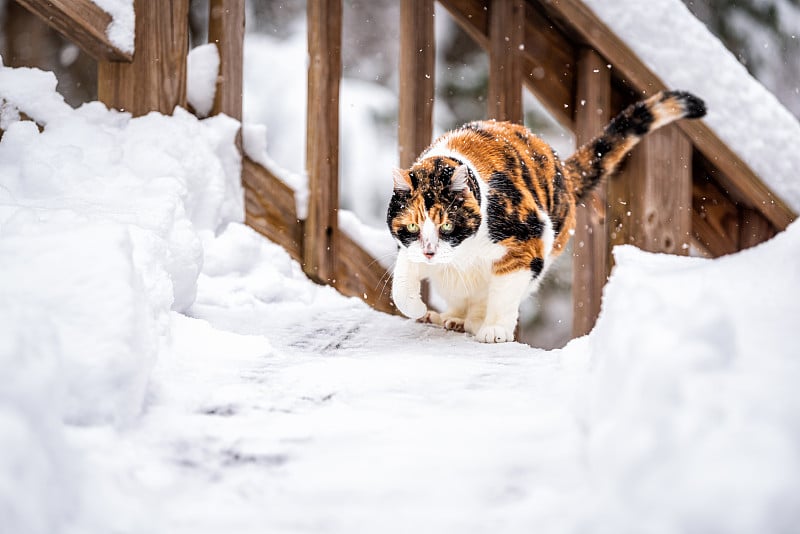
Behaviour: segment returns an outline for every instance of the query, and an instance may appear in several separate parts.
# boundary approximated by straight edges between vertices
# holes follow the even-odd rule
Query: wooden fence
[[[574,335],[589,331],[599,311],[601,292],[611,268],[610,247],[629,242],[647,250],[686,255],[690,244],[711,257],[729,253],[761,242],[787,226],[796,215],[760,181],[757,175],[701,121],[679,121],[647,137],[634,151],[621,172],[592,196],[581,211],[574,239]],[[667,87],[579,0],[439,0],[459,24],[489,55],[488,117],[522,122],[522,89],[526,86],[581,143],[594,136],[613,115],[630,103]],[[308,49],[307,166],[310,194],[307,220],[297,218],[293,191],[265,168],[244,157],[242,173],[248,224],[282,246],[303,265],[305,272],[316,281],[333,285],[344,294],[358,296],[382,311],[395,311],[382,282],[383,268],[338,228],[339,114],[342,17],[341,0],[308,0]],[[140,115],[154,110],[169,114],[177,106],[185,106],[189,0],[134,0],[136,16],[135,54],[129,55],[117,49],[104,34],[110,18],[88,0],[16,0],[98,60],[98,98],[110,106]],[[407,167],[431,140],[435,74],[434,0],[401,0],[400,16],[399,160]],[[209,0],[209,40],[219,46],[221,62],[213,113],[224,113],[242,120],[242,58],[244,27],[244,0]]]

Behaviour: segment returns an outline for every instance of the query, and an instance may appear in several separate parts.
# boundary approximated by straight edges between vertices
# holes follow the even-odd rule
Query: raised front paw
[[[395,299],[395,304],[402,314],[411,319],[420,319],[427,313],[427,307],[418,295],[416,298],[410,297],[403,299]]]
[[[488,325],[480,328],[475,336],[478,341],[486,343],[499,343],[514,341],[514,334],[513,330],[500,325]]]

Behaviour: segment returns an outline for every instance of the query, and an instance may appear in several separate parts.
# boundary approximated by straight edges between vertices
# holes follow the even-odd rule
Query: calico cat
[[[562,163],[549,145],[518,124],[493,121],[473,121],[436,139],[408,170],[393,170],[394,191],[388,207],[387,224],[399,246],[392,286],[392,297],[398,309],[408,317],[473,334],[479,342],[512,342],[521,300],[536,289],[549,265],[564,249],[574,229],[576,206],[596,184],[615,171],[624,156],[648,133],[680,118],[699,118],[707,113],[703,101],[688,92],[664,91],[625,109],[606,126],[603,133],[578,150]],[[428,311],[420,295],[421,281],[427,277],[449,306],[443,313]]]

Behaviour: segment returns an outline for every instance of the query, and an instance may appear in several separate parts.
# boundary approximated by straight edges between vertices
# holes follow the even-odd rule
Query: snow
[[[198,116],[203,118],[209,115],[213,106],[216,90],[216,84],[220,65],[219,50],[214,42],[192,48],[187,57],[187,100]]]
[[[221,116],[202,122],[181,109],[171,118],[154,113],[134,120],[127,114],[108,110],[96,101],[73,111],[56,92],[54,75],[33,69],[0,67],[0,100],[4,100],[0,152],[0,300],[4,304],[0,311],[0,363],[4,380],[0,395],[0,447],[4,452],[0,467],[1,523],[16,532],[59,532],[62,525],[78,522],[85,527],[97,520],[89,505],[89,496],[100,489],[96,484],[86,486],[78,474],[85,456],[68,438],[69,429],[110,427],[122,429],[137,422],[147,397],[150,372],[170,337],[170,309],[185,310],[194,302],[203,253],[200,235],[213,234],[228,222],[243,220],[243,201],[238,175],[240,162],[233,141],[239,123]],[[18,121],[22,112],[45,127],[42,132],[33,121]],[[48,504],[44,513],[36,503]]]
[[[586,5],[640,57],[650,69],[660,77],[668,87],[691,91],[705,100],[709,111],[703,121],[754,170],[764,183],[796,212],[800,212],[800,183],[795,177],[800,165],[800,152],[790,148],[800,145],[800,122],[765,88],[748,73],[746,69],[702,23],[694,17],[680,0],[655,0],[648,2],[610,2],[602,0],[585,0]]]
[[[134,4],[133,0],[90,0],[95,4],[112,17],[111,22],[106,30],[107,37],[116,47],[125,52],[134,53],[135,19]]]
[[[239,123],[225,116],[200,120],[178,108],[171,118],[155,113],[135,119],[94,102],[73,110],[56,94],[54,76],[36,70],[1,68],[0,213],[0,445],[0,525],[15,533],[422,532],[792,532],[800,518],[800,397],[796,387],[800,372],[794,338],[798,313],[800,222],[758,247],[716,260],[649,254],[630,247],[618,248],[600,319],[591,334],[553,352],[513,343],[486,347],[467,336],[377,312],[331,288],[312,284],[285,251],[244,225],[239,157],[234,145]],[[248,155],[260,162],[273,148],[263,127],[245,125],[242,140]],[[381,248],[383,239],[342,210],[339,224],[360,243]],[[20,120],[20,111],[43,125]]]

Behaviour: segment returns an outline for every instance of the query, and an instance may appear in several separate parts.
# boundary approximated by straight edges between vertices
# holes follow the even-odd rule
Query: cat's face
[[[476,233],[481,221],[478,184],[466,166],[449,158],[436,157],[419,161],[409,170],[394,169],[394,192],[388,208],[387,221],[390,231],[400,245],[406,249],[409,261],[430,264],[445,264],[452,261],[456,249],[462,242]]]

